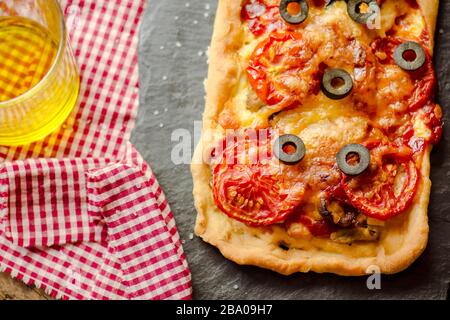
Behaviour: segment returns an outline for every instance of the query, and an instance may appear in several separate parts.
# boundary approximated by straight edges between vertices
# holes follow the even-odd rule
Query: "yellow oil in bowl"
[[[79,89],[79,78],[70,47],[66,43],[64,26],[62,26],[63,38],[55,32],[51,32],[40,24],[30,19],[22,17],[0,17],[0,145],[24,145],[41,139],[57,129],[66,119],[76,103]]]

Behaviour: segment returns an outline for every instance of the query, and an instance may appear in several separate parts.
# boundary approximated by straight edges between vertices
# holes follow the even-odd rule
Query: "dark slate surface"
[[[184,247],[192,273],[195,299],[405,299],[446,299],[450,281],[450,186],[448,181],[450,177],[450,159],[449,155],[450,139],[447,130],[443,142],[435,149],[432,160],[432,178],[434,182],[430,210],[431,235],[428,249],[416,263],[406,271],[394,276],[382,276],[382,290],[371,291],[366,288],[366,278],[348,278],[327,274],[300,274],[288,277],[254,267],[236,265],[222,257],[218,250],[197,238],[191,239],[196,215],[191,194],[192,182],[189,167],[185,165],[176,166],[171,161],[171,150],[176,143],[171,141],[171,133],[177,129],[187,129],[193,132],[194,122],[201,120],[204,103],[203,81],[207,74],[207,69],[205,52],[210,42],[213,22],[217,3],[213,0],[152,0],[145,16],[141,30],[140,67],[141,77],[141,104],[137,127],[134,133],[133,141],[146,159],[150,163],[167,195],[176,219],[180,234],[184,241]],[[435,58],[440,81],[439,100],[445,111],[450,107],[450,0],[442,0],[437,35],[437,47]],[[447,129],[450,123],[450,112],[446,112]]]

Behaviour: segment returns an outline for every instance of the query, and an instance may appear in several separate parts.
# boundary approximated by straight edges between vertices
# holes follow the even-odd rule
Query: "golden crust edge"
[[[439,5],[439,0],[418,0],[417,2],[422,12],[428,27],[429,34],[431,35],[431,40],[430,38],[431,44],[431,52],[433,52],[434,46],[434,39],[435,31],[437,20]]]
[[[427,213],[431,189],[430,172],[430,160],[431,146],[427,149],[424,155],[421,171],[423,179],[419,188],[422,192],[415,200],[409,219],[416,217],[417,221],[413,225],[412,230],[408,230],[406,242],[401,249],[391,256],[354,258],[344,256],[324,259],[319,251],[307,259],[300,259],[296,261],[288,261],[273,256],[270,251],[245,249],[229,242],[222,240],[213,234],[208,233],[208,209],[207,198],[211,192],[208,185],[209,173],[209,167],[203,163],[203,149],[208,147],[200,143],[196,148],[191,169],[194,183],[193,194],[197,215],[195,233],[208,243],[218,248],[223,256],[241,265],[253,265],[272,270],[281,274],[288,275],[299,272],[333,273],[345,276],[358,276],[367,274],[367,269],[371,266],[379,267],[381,273],[390,274],[401,272],[410,266],[422,253],[426,248],[429,230]],[[237,37],[236,31],[240,26],[239,18],[236,14],[240,7],[239,1],[229,1],[219,0],[212,43],[209,53],[209,61],[210,65],[206,85],[207,94],[203,130],[215,129],[218,127],[216,118],[235,82],[233,76],[237,71],[233,61],[226,53],[232,49],[232,38]],[[439,0],[417,0],[425,17],[431,35],[434,35],[439,3]],[[204,136],[200,141],[207,141]]]

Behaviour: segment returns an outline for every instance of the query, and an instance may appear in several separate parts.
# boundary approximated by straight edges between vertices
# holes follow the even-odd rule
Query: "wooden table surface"
[[[36,288],[27,286],[21,282],[16,280],[12,279],[9,275],[0,273],[0,300],[12,300],[10,299],[19,300],[46,300],[50,298],[42,292],[43,291]]]

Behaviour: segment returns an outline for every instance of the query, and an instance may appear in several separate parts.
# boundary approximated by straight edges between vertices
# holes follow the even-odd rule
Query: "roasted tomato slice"
[[[423,131],[427,131],[422,133],[424,135],[423,137],[428,143],[435,144],[439,143],[441,139],[443,131],[443,123],[442,118],[443,116],[441,107],[434,103],[429,103],[423,107],[419,110],[413,113],[413,123],[419,123],[423,124],[426,128],[419,128],[414,131],[422,130]],[[421,136],[420,132],[415,132],[416,136]]]
[[[281,109],[289,107],[293,104],[302,100],[308,93],[317,92],[320,88],[320,71],[313,65],[308,63],[314,56],[315,52],[301,34],[293,32],[285,33],[273,33],[264,41],[257,46],[251,57],[247,70],[247,75],[250,83],[260,99],[269,105],[273,105],[280,104]]]
[[[282,222],[287,218],[302,201],[304,193],[304,187],[302,183],[294,181],[288,181],[279,162],[272,155],[272,147],[273,137],[269,131],[269,135],[247,136],[243,139],[225,139],[221,146],[225,146],[224,150],[215,155],[216,159],[213,162],[213,179],[212,184],[214,200],[219,209],[232,218],[252,226],[266,226]]]
[[[291,30],[295,29],[295,26],[285,23],[280,14],[279,10],[280,0],[246,0],[242,6],[241,19],[247,23],[250,30],[255,36],[260,36],[264,34],[267,34],[275,30],[279,31],[284,30]],[[330,1],[322,0],[308,0],[308,5],[320,8]]]
[[[400,143],[407,145],[412,149],[414,153],[420,153],[424,150],[426,145],[433,144],[433,145],[438,144],[441,139],[443,133],[442,108],[438,105],[431,102],[411,114],[411,121],[407,122],[404,127],[403,127],[398,130],[402,130],[403,136],[400,137]]]
[[[255,36],[259,36],[264,34],[269,33],[274,30],[283,30],[285,26],[281,18],[279,10],[279,6],[280,0],[247,0],[242,8],[241,15],[241,19],[247,22],[250,30]]]
[[[401,98],[405,99],[409,110],[416,110],[424,106],[433,96],[436,85],[436,77],[430,53],[423,47],[426,53],[426,62],[422,67],[415,71],[403,71],[408,74],[413,87],[407,96]],[[374,41],[371,46],[380,63],[380,67],[379,74],[384,78],[389,77],[389,75],[393,73],[389,68],[389,66],[394,66],[399,69],[395,63],[393,58],[394,52],[398,45],[406,41],[402,39],[394,37],[386,37]],[[388,79],[389,87],[397,91],[401,91],[409,85],[401,79]],[[395,88],[401,88],[402,90],[398,90]],[[390,101],[391,103],[395,103],[394,101]],[[404,101],[398,101],[401,103]],[[399,83],[394,83],[396,81]]]
[[[286,223],[287,229],[291,229],[294,224],[300,224],[307,228],[308,232],[315,237],[328,237],[338,229],[327,221],[323,219],[317,220],[307,215],[300,211],[290,216]]]
[[[416,193],[419,179],[419,172],[412,158],[412,152],[410,148],[404,147],[399,147],[378,141],[366,142],[366,146],[370,151],[372,159],[370,167],[368,171],[357,177],[344,176],[342,182],[343,189],[352,205],[364,214],[369,217],[381,220],[386,220],[401,213],[409,207]]]

